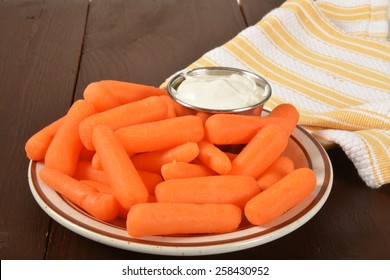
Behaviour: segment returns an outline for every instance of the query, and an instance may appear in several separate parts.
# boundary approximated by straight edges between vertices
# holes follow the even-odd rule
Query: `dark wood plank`
[[[149,0],[141,1],[99,1],[91,1],[91,4],[79,78],[77,85],[77,97],[81,97],[82,92],[86,85],[93,81],[104,79],[115,79],[158,86],[169,76],[190,64],[207,51],[222,44],[238,33],[245,25],[236,1],[232,0],[203,1],[153,1]]]
[[[234,36],[245,27],[244,21],[237,4],[236,0],[201,1],[197,0],[189,1],[146,0],[140,1],[97,0],[90,3],[90,7],[79,76],[75,98],[81,98],[84,89],[88,83],[103,79],[115,79],[158,86],[167,78],[177,71],[187,66],[207,51],[224,43]],[[50,241],[47,258],[52,259],[101,259],[146,258],[151,256],[121,250],[102,245],[79,236],[55,223]]]
[[[24,152],[24,145],[27,139],[40,128],[64,114],[72,101],[73,97],[88,6],[88,0],[57,1],[25,1],[0,1],[0,109],[0,137],[1,141],[0,158],[0,259],[41,259],[45,256],[50,220],[34,200],[29,189],[27,178],[28,161]]]
[[[372,189],[366,186],[357,173],[356,169],[341,149],[328,150],[328,153],[332,162],[335,175],[334,183],[330,197],[316,219],[315,231],[321,253],[325,259],[390,259],[390,225],[388,215],[390,212],[390,184],[385,185],[378,189]]]
[[[239,0],[240,4],[241,10],[243,14],[244,15],[248,26],[256,24],[260,19],[273,9],[279,7],[286,0],[264,0],[260,1],[256,0]]]

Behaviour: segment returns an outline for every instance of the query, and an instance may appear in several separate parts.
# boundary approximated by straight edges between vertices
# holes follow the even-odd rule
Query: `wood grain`
[[[45,254],[49,228],[50,220],[34,200],[29,189],[27,178],[28,161],[24,152],[24,145],[27,139],[40,128],[65,113],[72,101],[77,74],[88,4],[88,0],[56,1],[10,1],[0,2],[0,109],[0,137],[1,141],[0,158],[0,258],[43,259]]]
[[[27,139],[40,128],[64,114],[74,100],[82,97],[83,90],[89,82],[104,79],[115,79],[157,86],[172,74],[188,65],[208,51],[228,41],[245,27],[245,21],[236,0],[188,0],[184,1],[166,0],[91,0],[50,0],[12,0],[0,2],[0,137],[1,141],[0,160],[0,259],[177,259],[177,257],[141,254],[103,245],[74,233],[50,219],[32,197],[27,180],[28,161],[24,152],[24,145]],[[334,181],[331,193],[323,208],[306,224],[293,232],[277,240],[251,249],[212,256],[188,257],[184,259],[390,259],[390,225],[388,221],[390,190],[389,184],[375,190],[368,188],[358,175],[354,166],[341,149],[328,150],[334,171]],[[241,7],[248,25],[254,24],[272,9],[277,7],[284,1],[278,0],[241,0]]]
[[[110,1],[98,0],[91,2],[86,33],[79,79],[77,85],[77,97],[80,97],[87,84],[93,81],[104,79],[114,79],[158,86],[171,75],[187,66],[207,51],[222,44],[238,33],[245,25],[236,0],[218,0],[210,2],[206,0],[196,1],[149,0],[139,1]]]

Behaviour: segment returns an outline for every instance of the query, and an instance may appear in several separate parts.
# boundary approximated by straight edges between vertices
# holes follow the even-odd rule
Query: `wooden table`
[[[0,1],[0,122],[1,126],[0,209],[0,259],[157,259],[170,257],[143,254],[117,249],[89,240],[70,231],[51,219],[38,205],[30,192],[27,177],[28,162],[24,150],[25,141],[37,130],[63,115],[74,100],[81,98],[83,90],[88,83],[103,79],[115,79],[158,86],[170,75],[185,67],[209,50],[226,42],[247,26],[256,23],[263,15],[281,4],[282,0],[266,1],[246,0],[240,7],[235,0],[188,0],[184,1],[164,0],[90,0],[47,1],[33,0]],[[360,178],[351,162],[340,149],[328,150],[334,169],[334,184],[327,202],[315,217],[303,226],[286,236],[261,246],[232,253],[202,257],[209,259],[390,259],[390,186],[386,185],[378,190],[369,189]]]

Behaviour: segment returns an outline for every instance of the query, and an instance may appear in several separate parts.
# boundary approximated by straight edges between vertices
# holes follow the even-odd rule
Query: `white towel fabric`
[[[286,2],[280,7],[272,11],[256,24],[244,30],[225,44],[208,52],[187,68],[190,69],[207,66],[224,66],[240,68],[255,72],[267,79],[271,85],[274,94],[265,107],[270,110],[280,103],[290,103],[296,106],[300,114],[299,124],[307,129],[324,145],[336,143],[341,146],[356,167],[361,177],[369,187],[376,188],[390,182],[390,43],[385,40],[388,34],[387,9],[389,4],[387,0],[292,0]]]

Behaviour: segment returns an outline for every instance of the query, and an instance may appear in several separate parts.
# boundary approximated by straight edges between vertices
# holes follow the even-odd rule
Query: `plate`
[[[111,223],[102,222],[94,218],[72,203],[61,196],[41,181],[38,175],[40,170],[43,166],[42,162],[29,161],[28,178],[31,192],[39,205],[51,218],[70,230],[82,236],[100,243],[126,250],[150,254],[180,256],[220,254],[237,251],[261,245],[282,237],[302,226],[308,221],[319,211],[326,201],[331,190],[333,179],[332,166],[325,150],[308,132],[298,126],[291,136],[285,153],[294,161],[296,167],[311,167],[317,175],[317,183],[313,192],[300,203],[275,220],[263,226],[254,226],[244,221],[235,232],[223,234],[190,235],[182,236],[158,236],[139,238],[133,238],[129,236],[124,225],[124,220]]]

